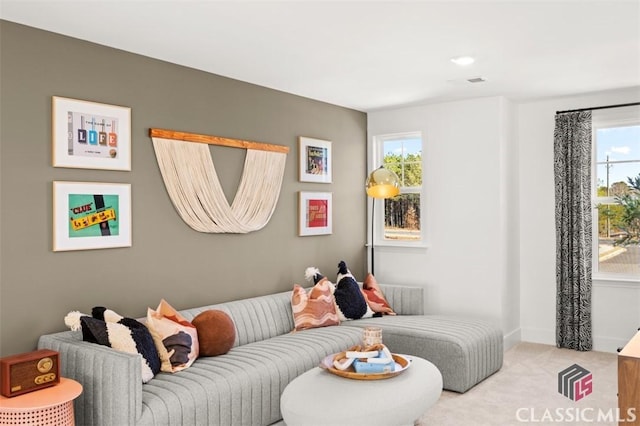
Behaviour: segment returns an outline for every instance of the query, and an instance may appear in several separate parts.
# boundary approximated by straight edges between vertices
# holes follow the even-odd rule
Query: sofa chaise
[[[394,352],[422,357],[433,363],[442,372],[444,389],[462,393],[500,369],[503,361],[503,338],[501,330],[486,322],[445,316],[424,315],[423,288],[414,287],[380,285],[387,299],[397,315],[348,321],[343,321],[341,325],[294,331],[294,320],[291,307],[291,291],[183,310],[179,312],[190,321],[204,310],[217,309],[225,312],[232,318],[236,331],[236,340],[231,350],[224,355],[198,358],[188,369],[175,373],[159,373],[147,383],[142,384],[140,356],[116,351],[111,348],[83,341],[81,331],[68,331],[40,336],[38,349],[48,348],[60,352],[61,375],[82,383],[83,393],[75,400],[75,417],[78,425],[122,426],[127,425],[269,425],[281,420],[280,397],[288,383],[304,372],[318,365],[326,355],[344,350],[361,342],[363,327],[374,326],[382,327],[384,343]]]

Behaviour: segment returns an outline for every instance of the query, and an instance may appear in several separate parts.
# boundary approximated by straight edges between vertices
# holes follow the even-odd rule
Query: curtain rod
[[[635,102],[633,103],[619,104],[613,105],[594,107],[569,110],[560,111],[556,111],[556,114],[579,112],[593,110],[606,109],[623,107],[634,106],[640,105],[640,102]]]
[[[278,152],[287,154],[289,151],[289,147],[285,146],[235,139],[185,132],[163,129],[149,128],[149,137],[155,137],[176,140],[189,142],[193,142],[239,148]]]

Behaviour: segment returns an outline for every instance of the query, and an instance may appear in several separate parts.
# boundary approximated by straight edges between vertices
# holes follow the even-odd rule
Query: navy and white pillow
[[[160,370],[160,358],[150,332],[146,326],[135,319],[122,317],[113,311],[102,307],[94,307],[91,316],[75,311],[70,312],[64,319],[66,325],[72,330],[82,330],[83,340],[89,342],[107,346],[122,352],[141,355],[142,379],[143,383],[149,382]]]
[[[374,312],[369,306],[360,287],[348,268],[344,261],[340,261],[338,266],[337,283],[335,287],[334,296],[338,315],[341,321],[351,320],[363,318],[369,318],[374,316]]]

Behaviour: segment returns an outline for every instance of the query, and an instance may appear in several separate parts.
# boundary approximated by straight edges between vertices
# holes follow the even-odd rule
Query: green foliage
[[[640,174],[638,174],[638,176],[634,178],[628,177],[628,184],[632,191],[637,191],[635,192],[640,193]]]
[[[385,200],[385,228],[390,228],[410,230],[420,230],[420,194],[402,194],[390,199]]]
[[[618,207],[616,214],[613,216],[615,219],[615,225],[621,232],[621,236],[613,243],[617,245],[635,245],[640,244],[640,174],[634,178],[628,177],[628,190],[620,192],[615,198],[617,205],[611,207]]]
[[[419,237],[415,232],[420,230],[420,194],[401,194],[393,198],[385,200],[385,230],[397,230],[410,231],[407,233],[399,234],[402,236],[385,235],[385,238],[394,239],[415,239]],[[383,161],[384,167],[396,173],[400,179],[401,186],[406,187],[417,187],[422,185],[422,162],[421,153],[401,155],[391,153],[387,153],[384,157]],[[415,234],[410,234],[412,230]]]
[[[394,172],[397,174],[401,181],[401,186],[407,187],[422,186],[422,164],[421,153],[413,154],[408,154],[404,156],[398,154],[388,153],[384,156],[383,163],[386,168]]]

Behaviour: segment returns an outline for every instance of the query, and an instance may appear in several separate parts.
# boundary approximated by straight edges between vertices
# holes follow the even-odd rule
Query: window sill
[[[373,248],[392,248],[413,249],[426,250],[431,246],[426,243],[412,244],[394,243],[390,243],[384,242],[386,243],[376,243]],[[371,244],[364,245],[368,248],[371,248]]]
[[[628,276],[619,276],[603,275],[599,274],[592,277],[592,281],[595,286],[604,287],[612,287],[635,288],[640,288],[640,277]]]

